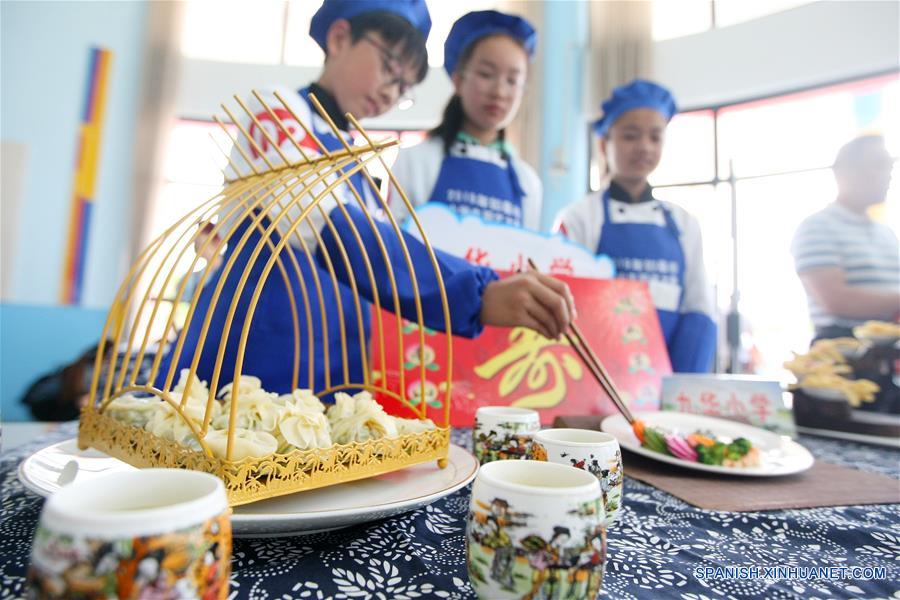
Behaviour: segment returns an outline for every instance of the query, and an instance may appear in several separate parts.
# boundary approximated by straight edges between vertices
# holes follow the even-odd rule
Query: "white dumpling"
[[[278,443],[274,436],[266,432],[249,430],[235,427],[231,461],[238,461],[248,458],[261,458],[273,454],[277,449]],[[214,455],[221,459],[226,459],[226,455],[228,440],[228,430],[210,430],[204,439]]]
[[[306,449],[328,447],[332,445],[329,422],[324,413],[325,407],[321,402],[310,390],[302,389],[296,389],[290,394],[283,395],[277,398],[278,416],[278,425],[272,432],[279,441],[279,452],[288,452],[298,449]]]
[[[163,403],[156,397],[144,397],[140,398],[129,394],[117,398],[111,401],[105,408],[105,413],[111,417],[123,423],[143,428],[156,411],[162,410],[161,406]]]
[[[291,404],[305,411],[309,411],[323,413],[325,412],[325,406],[311,390],[307,389],[296,389],[290,394],[286,394],[279,396],[277,402],[282,405],[287,405]]]
[[[251,430],[259,430],[271,432],[277,427],[283,407],[275,403],[272,397],[265,392],[239,396],[234,426],[240,428]],[[222,407],[221,413],[213,422],[214,427],[218,429],[227,429],[231,410],[231,400]]]
[[[208,401],[208,397],[201,398],[188,398],[184,406],[181,406],[183,399],[179,393],[171,391],[170,395],[174,403],[179,406],[183,412],[198,423],[202,423],[206,414]],[[216,400],[212,400],[210,418],[212,421],[222,413],[222,404]]]
[[[190,445],[190,442],[195,439],[194,433],[184,418],[177,414],[170,404],[163,402],[159,402],[159,409],[155,411],[144,427],[149,432],[159,437],[177,442],[186,445]],[[186,415],[195,425],[199,429],[202,424],[189,415]]]
[[[262,384],[260,379],[256,377],[242,375],[239,378],[237,387],[240,395],[248,394],[262,390]],[[219,397],[227,401],[231,399],[234,386],[233,382],[221,388],[218,394]]]
[[[189,394],[191,401],[201,401],[206,404],[209,394],[209,390],[207,386],[207,382],[199,379],[195,374],[189,378],[190,370],[186,368],[181,370],[179,381],[173,390],[182,396],[189,380],[191,383]]]
[[[333,441],[340,444],[352,442],[362,442],[383,437],[395,437],[397,433],[397,428],[393,417],[387,414],[379,403],[375,401],[369,392],[363,391],[351,397],[345,393],[336,393],[335,398],[335,404],[328,409],[327,413],[331,428],[331,436]]]
[[[230,417],[232,402],[237,401],[236,414],[234,426],[238,428],[271,432],[275,430],[280,419],[281,405],[277,402],[278,394],[266,392],[262,387],[259,378],[248,376],[242,376],[239,383],[237,397],[233,395],[233,384],[226,385],[220,394],[226,398],[218,418],[213,421],[213,426],[218,429],[227,429]]]
[[[279,452],[288,452],[298,449],[303,450],[315,448],[326,448],[332,445],[329,421],[323,413],[306,411],[292,414],[286,413],[284,418],[279,423],[276,436],[279,442]]]
[[[397,434],[400,436],[413,433],[420,433],[436,429],[436,426],[431,419],[414,419],[396,418],[395,416],[394,420],[397,428]]]

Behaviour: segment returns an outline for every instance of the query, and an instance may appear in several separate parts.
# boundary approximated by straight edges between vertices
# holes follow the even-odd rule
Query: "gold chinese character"
[[[512,330],[509,337],[510,346],[505,350],[474,369],[475,373],[483,379],[489,380],[505,369],[499,383],[499,397],[505,397],[517,390],[524,381],[530,393],[513,402],[512,406],[532,408],[548,408],[559,404],[566,395],[566,375],[573,380],[580,380],[583,375],[582,366],[570,353],[567,342],[551,340],[544,337],[532,330],[520,327]],[[559,357],[550,348],[562,346],[567,350]]]

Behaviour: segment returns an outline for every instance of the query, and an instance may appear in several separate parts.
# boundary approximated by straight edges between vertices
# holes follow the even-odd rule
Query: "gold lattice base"
[[[163,467],[193,469],[212,473],[223,480],[231,507],[273,497],[374,476],[432,460],[439,461],[440,466],[445,466],[449,448],[449,427],[395,438],[388,438],[275,455],[264,459],[248,459],[237,463],[209,456],[200,451],[193,451],[175,442],[163,439],[142,429],[124,424],[91,408],[82,410],[78,443],[81,449],[92,447],[137,467]]]

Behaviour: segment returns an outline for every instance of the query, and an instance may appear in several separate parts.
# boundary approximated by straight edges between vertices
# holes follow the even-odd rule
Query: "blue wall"
[[[86,88],[89,48],[96,45],[114,52],[101,147],[97,191],[92,219],[83,298],[84,306],[107,307],[124,272],[131,199],[133,133],[135,126],[146,9],[144,2],[41,2],[4,0],[0,5],[2,51],[0,137],[27,145],[28,163],[12,289],[5,291],[5,299],[23,303],[50,304],[58,302],[61,272],[64,259],[78,131]]]
[[[587,44],[589,21],[589,3],[564,0],[549,0],[544,5],[544,22],[540,30],[543,59],[541,111],[542,152],[539,173],[543,183],[544,195],[541,228],[549,230],[557,213],[567,205],[582,198],[586,194],[589,164],[587,118],[582,109],[584,69],[583,51]]]
[[[0,138],[27,145],[27,167],[11,289],[3,290],[6,303],[0,309],[0,417],[5,421],[27,417],[18,400],[28,384],[42,374],[70,362],[98,341],[105,315],[126,268],[132,194],[132,160],[137,101],[140,87],[146,7],[144,2],[44,2],[3,0],[0,4],[0,90]],[[87,85],[89,50],[96,45],[113,51],[96,192],[87,257],[82,307],[57,307],[65,251],[77,138]]]
[[[107,314],[106,309],[88,309],[76,307],[3,304],[0,308],[0,420],[7,421],[31,420],[30,412],[19,401],[29,385],[39,377],[72,362],[99,341]]]

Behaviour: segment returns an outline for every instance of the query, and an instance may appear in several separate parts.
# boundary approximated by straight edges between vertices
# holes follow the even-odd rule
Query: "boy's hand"
[[[554,278],[534,271],[529,271],[491,282],[484,291],[480,316],[483,325],[509,327],[524,326],[532,329],[549,339],[557,339],[565,332],[576,315],[573,296],[565,283]]]

